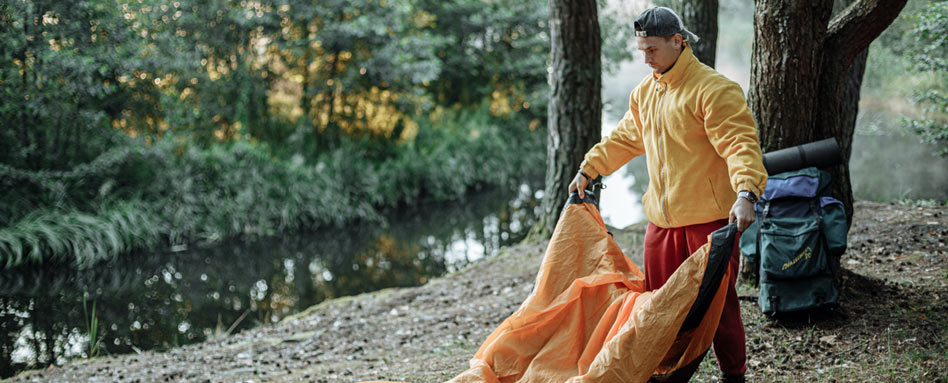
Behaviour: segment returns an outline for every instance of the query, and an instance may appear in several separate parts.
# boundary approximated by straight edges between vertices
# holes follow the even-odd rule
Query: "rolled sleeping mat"
[[[838,164],[841,160],[839,147],[835,138],[827,138],[827,139],[816,141],[763,154],[763,163],[765,168],[769,174],[776,174],[800,169],[808,167],[824,168]]]

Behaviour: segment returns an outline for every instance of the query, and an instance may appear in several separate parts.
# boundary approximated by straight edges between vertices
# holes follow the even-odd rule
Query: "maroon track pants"
[[[646,290],[653,290],[661,287],[685,259],[708,241],[708,235],[727,224],[727,219],[713,222],[675,228],[664,229],[649,222],[644,241],[644,261]],[[713,348],[722,372],[728,374],[745,374],[746,367],[745,333],[740,313],[740,307],[735,286],[739,263],[738,236],[729,266],[730,271],[727,294],[720,321],[713,340]]]

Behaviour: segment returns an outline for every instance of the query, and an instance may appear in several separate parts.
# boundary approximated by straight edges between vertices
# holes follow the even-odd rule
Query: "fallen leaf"
[[[820,342],[826,343],[830,345],[830,346],[834,346],[836,343],[837,335],[827,335],[829,336],[824,336],[820,338],[819,337]]]

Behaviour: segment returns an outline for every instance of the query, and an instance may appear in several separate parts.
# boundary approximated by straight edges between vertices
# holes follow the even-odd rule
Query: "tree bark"
[[[601,139],[601,41],[596,0],[549,0],[552,60],[551,91],[548,109],[548,161],[545,192],[542,204],[543,214],[536,227],[543,234],[552,232],[567,197],[568,186],[578,170],[584,154]]]
[[[719,0],[675,0],[665,2],[681,16],[684,26],[699,37],[699,42],[688,42],[692,48],[695,56],[703,63],[711,67],[715,67],[716,49],[716,45],[718,33],[718,20]]]
[[[754,19],[755,36],[752,60],[751,89],[749,93],[749,105],[757,123],[762,149],[767,152],[834,136],[840,145],[842,162],[829,170],[834,180],[833,195],[844,203],[849,223],[852,222],[853,200],[848,164],[852,149],[852,141],[858,109],[859,92],[865,68],[868,45],[899,15],[907,0],[855,0],[830,21],[834,2],[819,1],[757,0]],[[750,268],[741,272],[741,280],[756,281],[758,269]]]
[[[754,28],[755,34],[752,55],[751,79],[748,103],[757,124],[762,150],[767,152],[812,141],[813,126],[816,118],[816,97],[819,87],[823,42],[826,35],[826,27],[832,11],[832,2],[812,1],[758,0],[755,4]]]

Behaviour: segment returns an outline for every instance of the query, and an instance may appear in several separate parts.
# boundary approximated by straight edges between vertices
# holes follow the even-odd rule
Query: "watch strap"
[[[743,198],[753,203],[756,203],[758,199],[756,195],[753,192],[745,190],[741,190],[743,191],[738,192],[738,198]]]

